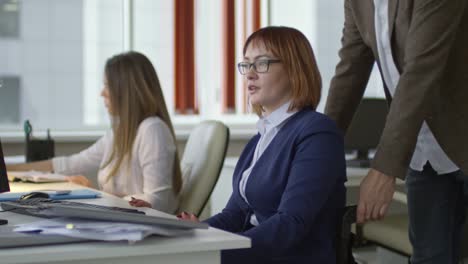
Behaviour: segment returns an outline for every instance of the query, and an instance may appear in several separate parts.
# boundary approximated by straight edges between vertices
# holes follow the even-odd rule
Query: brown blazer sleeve
[[[375,60],[371,48],[366,45],[363,40],[354,19],[355,14],[352,9],[351,4],[351,0],[345,0],[345,19],[342,40],[341,38],[342,46],[339,52],[340,60],[336,68],[335,75],[331,81],[330,88],[325,108],[325,113],[335,121],[340,129],[345,132],[348,127],[364,93]]]
[[[412,17],[405,48],[405,66],[397,85],[389,111],[386,124],[373,162],[372,167],[386,174],[404,179],[416,144],[418,134],[424,118],[431,118],[429,115],[431,104],[434,100],[440,100],[438,93],[442,86],[441,80],[446,69],[446,63],[456,35],[459,30],[459,26],[466,4],[466,0],[414,0]]]

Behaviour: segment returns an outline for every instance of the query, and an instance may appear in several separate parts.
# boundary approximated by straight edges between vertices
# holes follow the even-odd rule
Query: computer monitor
[[[369,167],[370,165],[369,151],[377,148],[382,132],[384,128],[388,111],[388,105],[386,100],[382,98],[363,98],[345,135],[345,149],[348,151],[357,151],[357,157],[354,159],[347,160],[347,165],[351,167]]]
[[[7,175],[6,166],[4,161],[4,157],[2,147],[1,140],[0,143],[0,193],[6,192],[10,191],[8,179]]]

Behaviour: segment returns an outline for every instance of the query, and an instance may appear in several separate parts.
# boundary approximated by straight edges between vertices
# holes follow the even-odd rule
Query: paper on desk
[[[66,176],[59,174],[43,172],[31,170],[32,171],[14,171],[8,172],[8,178],[13,181],[17,180],[33,182],[42,182],[40,183],[49,182],[62,182],[67,181]]]
[[[16,155],[14,156],[4,156],[4,160],[7,165],[16,164],[25,163],[26,161],[25,156],[23,155]]]
[[[72,218],[57,218],[53,219],[42,220],[37,222],[16,225],[15,232],[39,232],[42,234],[49,234],[62,235],[71,237],[91,239],[94,240],[115,241],[126,240],[130,242],[134,242],[139,241],[150,235],[173,236],[177,236],[189,234],[193,232],[192,230],[161,227],[153,225],[149,225],[125,223],[101,221],[94,221]]]

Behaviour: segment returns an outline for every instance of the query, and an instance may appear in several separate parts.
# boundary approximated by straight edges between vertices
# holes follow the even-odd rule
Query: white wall
[[[157,70],[166,98],[173,98],[173,33],[172,28],[173,5],[171,1],[157,0],[132,0],[134,13],[132,17],[128,11],[130,0],[30,0],[19,2],[19,21],[20,29],[19,38],[13,39],[0,38],[0,76],[20,76],[21,94],[18,103],[20,107],[20,120],[29,119],[36,130],[50,128],[54,130],[81,130],[87,126],[106,126],[109,122],[100,94],[102,88],[104,64],[108,58],[125,50],[133,49],[142,52],[148,56]],[[133,41],[130,41],[129,25],[133,26]],[[168,109],[173,109],[173,100],[168,99]],[[21,124],[15,124],[16,128],[21,128]]]
[[[323,111],[326,101],[331,80],[335,72],[335,67],[339,60],[338,53],[341,46],[341,39],[344,22],[344,1],[316,0],[312,1],[308,0],[282,1],[284,0],[270,0],[271,13],[270,22],[274,25],[290,26],[299,29],[308,39],[313,47],[318,65],[322,78],[323,89],[322,90],[322,98],[317,111]],[[384,94],[380,77],[376,68],[374,70],[365,93],[365,97],[379,97],[383,98]]]
[[[0,39],[0,74],[21,76],[20,85],[20,119],[30,119],[36,127],[44,127],[69,128],[74,127],[76,120],[81,120],[82,116],[81,110],[82,84],[82,49],[80,44],[82,27],[81,22],[82,11],[80,0],[35,0],[33,1],[20,1],[20,37],[16,39]]]

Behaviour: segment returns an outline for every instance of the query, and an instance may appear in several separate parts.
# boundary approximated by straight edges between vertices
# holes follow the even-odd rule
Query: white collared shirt
[[[239,190],[241,195],[245,202],[249,203],[246,197],[245,193],[247,182],[249,178],[253,168],[258,160],[272,141],[284,124],[286,120],[298,111],[295,110],[288,112],[289,107],[292,102],[288,102],[277,109],[270,114],[271,115],[261,117],[258,121],[256,125],[260,135],[260,138],[256,146],[252,160],[251,165],[243,172],[242,177],[239,183]],[[253,213],[250,219],[250,223],[255,226],[259,224],[255,215]]]
[[[391,45],[389,28],[388,5],[388,0],[374,0],[375,11],[375,15],[374,19],[375,23],[376,39],[381,71],[386,85],[391,95],[394,95],[400,76],[393,59]],[[434,170],[439,174],[443,174],[453,172],[459,169],[448,157],[437,142],[434,136],[425,122],[424,121],[419,133],[414,153],[409,167],[414,170],[421,171],[423,170],[423,166],[429,161]]]

